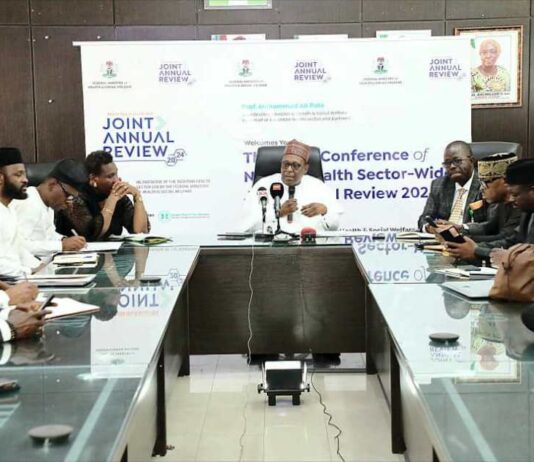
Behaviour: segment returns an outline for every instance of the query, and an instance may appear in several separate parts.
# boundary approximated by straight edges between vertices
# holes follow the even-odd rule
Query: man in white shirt
[[[267,192],[266,227],[270,226],[275,231],[276,227],[276,218],[274,208],[274,200],[269,193],[272,183],[283,183],[284,191],[281,199],[280,218],[280,227],[282,231],[299,233],[303,227],[312,227],[318,230],[336,230],[339,225],[339,220],[342,210],[336,200],[334,193],[320,180],[306,174],[309,166],[310,149],[307,145],[296,140],[292,140],[286,146],[281,164],[281,172],[260,179],[249,192],[245,200],[244,211],[241,228],[246,231],[253,232],[262,230],[262,210],[258,196],[259,188],[265,188]]]
[[[16,216],[9,206],[14,199],[27,199],[26,191],[28,182],[25,169],[20,151],[15,148],[0,148],[0,275],[12,277],[19,277],[30,274],[42,268],[40,260],[36,259],[26,247],[19,233]]]
[[[83,163],[68,159],[59,162],[45,180],[37,187],[27,187],[28,198],[23,200],[13,200],[10,206],[16,213],[20,233],[24,240],[27,247],[33,255],[42,255],[48,253],[62,251],[76,251],[82,249],[86,244],[85,238],[80,236],[65,237],[55,231],[54,212],[67,208],[78,195],[80,189],[89,180]]]
[[[11,286],[0,282],[0,343],[6,342],[29,337],[38,333],[45,322],[43,318],[49,311],[36,311],[39,305],[34,302],[38,292],[36,285],[24,282]],[[5,364],[11,355],[10,347],[6,347],[1,350],[0,361],[0,365]]]

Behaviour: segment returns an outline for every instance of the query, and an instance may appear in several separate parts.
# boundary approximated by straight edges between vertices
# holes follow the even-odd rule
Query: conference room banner
[[[142,191],[155,233],[174,235],[195,232],[207,233],[238,230],[244,196],[252,185],[256,150],[262,145],[279,146],[294,138],[320,148],[325,180],[344,208],[341,228],[359,231],[383,231],[413,228],[428,195],[431,180],[444,174],[441,164],[443,149],[452,139],[470,140],[471,115],[470,100],[470,50],[468,40],[460,36],[408,40],[378,40],[227,42],[89,42],[75,44],[81,46],[86,140],[87,153],[102,148],[112,153],[122,178],[136,185]]]

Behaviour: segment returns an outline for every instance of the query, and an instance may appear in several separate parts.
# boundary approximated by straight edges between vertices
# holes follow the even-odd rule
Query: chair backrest
[[[280,173],[283,154],[285,147],[283,146],[263,146],[258,148],[255,165],[254,178],[254,183],[255,183],[262,178],[276,173]],[[324,181],[322,165],[320,155],[320,149],[317,147],[311,147],[311,152],[309,162],[309,168],[307,174]]]
[[[53,170],[59,161],[52,162],[32,163],[25,163],[27,178],[28,176],[29,186],[37,186],[41,184]]]
[[[477,160],[483,159],[493,154],[502,153],[513,153],[520,157],[522,152],[522,148],[520,144],[511,142],[489,141],[482,142],[474,142],[470,143],[471,148],[474,156]]]

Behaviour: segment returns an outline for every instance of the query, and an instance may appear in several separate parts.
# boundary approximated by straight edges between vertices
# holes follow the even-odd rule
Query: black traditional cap
[[[506,179],[508,184],[513,185],[534,185],[534,159],[521,159],[509,165],[506,171]]]
[[[48,176],[78,189],[79,189],[88,183],[88,176],[86,168],[83,162],[70,159],[66,159],[59,162]]]
[[[3,167],[11,165],[23,163],[21,152],[18,148],[8,147],[0,147],[0,167]]]

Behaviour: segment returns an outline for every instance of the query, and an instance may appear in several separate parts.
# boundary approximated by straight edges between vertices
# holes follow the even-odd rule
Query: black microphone
[[[281,199],[284,193],[284,187],[282,183],[277,182],[272,184],[271,183],[270,192],[271,196],[274,200],[274,207],[276,218],[279,218],[280,216]]]
[[[295,194],[295,187],[294,185],[290,185],[288,189],[289,195],[289,199],[293,199]],[[289,213],[287,216],[287,219],[288,223],[292,223],[293,221],[293,213]]]
[[[263,222],[265,223],[266,216],[267,202],[268,201],[267,196],[267,189],[264,187],[259,187],[257,191],[257,195],[261,205],[262,209],[262,214]]]
[[[529,330],[534,331],[534,307],[527,307],[529,308],[524,309],[522,313],[521,314],[521,319],[523,323]]]

